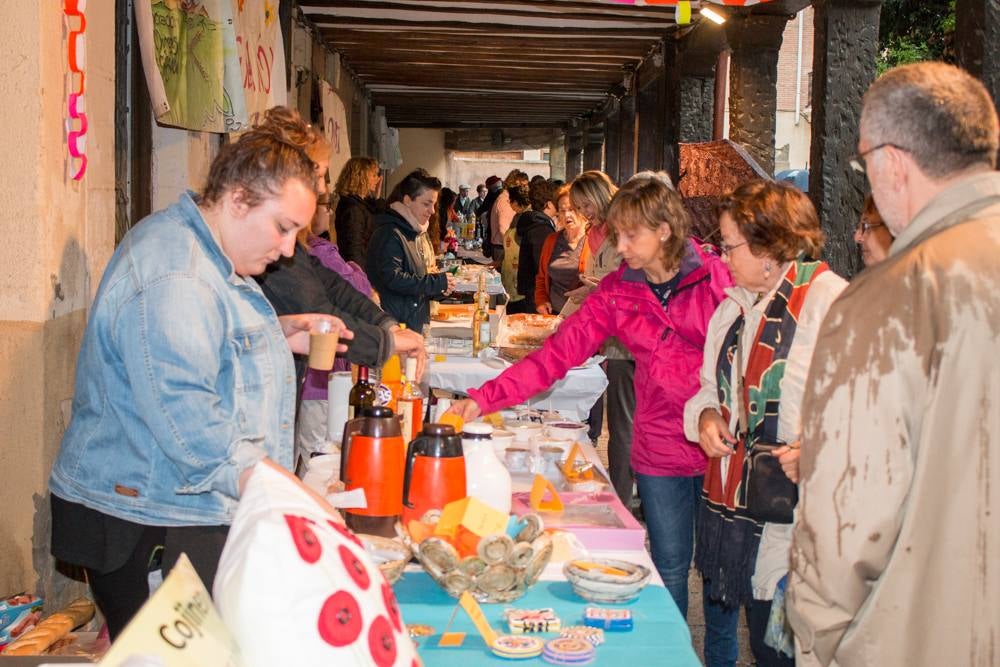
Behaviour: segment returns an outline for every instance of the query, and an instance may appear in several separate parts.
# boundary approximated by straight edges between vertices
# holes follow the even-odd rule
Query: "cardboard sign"
[[[467,590],[461,596],[459,600],[459,604],[465,611],[472,621],[480,635],[482,636],[488,647],[492,647],[498,636],[486,619],[481,607]]]
[[[186,555],[182,554],[174,567],[158,589],[147,601],[110,648],[100,664],[106,667],[118,667],[131,656],[157,656],[165,667],[200,667],[204,665],[218,665],[222,667],[242,667],[243,663],[239,649],[213,604],[210,596]]]

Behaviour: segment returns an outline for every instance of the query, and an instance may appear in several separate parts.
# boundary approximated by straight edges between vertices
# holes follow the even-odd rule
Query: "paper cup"
[[[339,339],[338,333],[328,333],[312,332],[310,335],[310,344],[308,362],[309,368],[321,371],[328,371],[332,370]]]

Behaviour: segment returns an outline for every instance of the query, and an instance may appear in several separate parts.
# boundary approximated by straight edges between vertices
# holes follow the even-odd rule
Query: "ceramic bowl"
[[[547,437],[557,440],[563,440],[576,441],[581,439],[588,431],[588,425],[583,423],[567,420],[559,420],[561,421],[552,422],[545,424],[544,430]]]
[[[515,435],[513,432],[505,430],[494,430],[491,436],[494,450],[499,458],[503,460],[506,448],[513,446],[515,439]]]
[[[538,423],[517,421],[505,421],[505,430],[513,433],[515,441],[519,443],[526,443],[530,442],[532,438],[542,433],[542,425]]]
[[[402,540],[366,534],[355,535],[362,543],[368,555],[379,568],[386,580],[391,585],[400,579],[407,563],[412,555],[411,549]]]
[[[652,572],[647,567],[627,561],[612,559],[589,558],[569,561],[563,567],[563,574],[571,584],[575,593],[588,601],[605,604],[627,602],[637,597],[650,578]],[[608,570],[615,570],[626,573],[612,572]]]

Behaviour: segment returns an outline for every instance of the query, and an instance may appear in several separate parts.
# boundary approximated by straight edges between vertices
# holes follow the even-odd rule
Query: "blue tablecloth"
[[[597,648],[594,665],[616,665],[620,667],[632,665],[697,666],[701,664],[693,649],[688,628],[665,588],[650,584],[643,589],[638,599],[626,605],[614,605],[631,609],[635,628],[628,632],[605,632],[606,642]],[[460,648],[438,648],[437,643],[457,603],[423,572],[407,572],[394,588],[405,622],[409,624],[426,624],[434,627],[435,635],[419,639],[419,652],[427,667],[472,667],[492,662],[509,665],[513,662],[493,655],[475,630],[467,615],[460,609],[450,630],[466,632],[467,636]],[[584,608],[590,604],[574,594],[567,581],[540,581],[523,597],[510,605],[482,604],[486,618],[498,633],[507,635],[507,627],[501,616],[507,606],[529,609],[552,607],[564,625],[581,625]],[[547,664],[540,656],[531,660],[517,661],[517,664]],[[538,635],[544,638],[556,637],[556,632]]]

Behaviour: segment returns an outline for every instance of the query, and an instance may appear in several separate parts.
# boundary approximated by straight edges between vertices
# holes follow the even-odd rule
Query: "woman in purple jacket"
[[[450,410],[468,419],[514,405],[550,387],[574,367],[593,355],[607,337],[616,336],[635,357],[636,403],[631,461],[642,499],[654,564],[682,614],[687,616],[687,583],[694,538],[694,519],[707,459],[697,443],[686,439],[683,422],[684,405],[699,389],[699,373],[708,322],[732,281],[728,271],[717,256],[707,252],[688,236],[689,219],[680,198],[664,175],[634,177],[613,198],[607,218],[624,262],[617,270],[604,278],[573,315],[566,319],[544,346],[478,389],[470,390],[471,399],[456,402]]]

